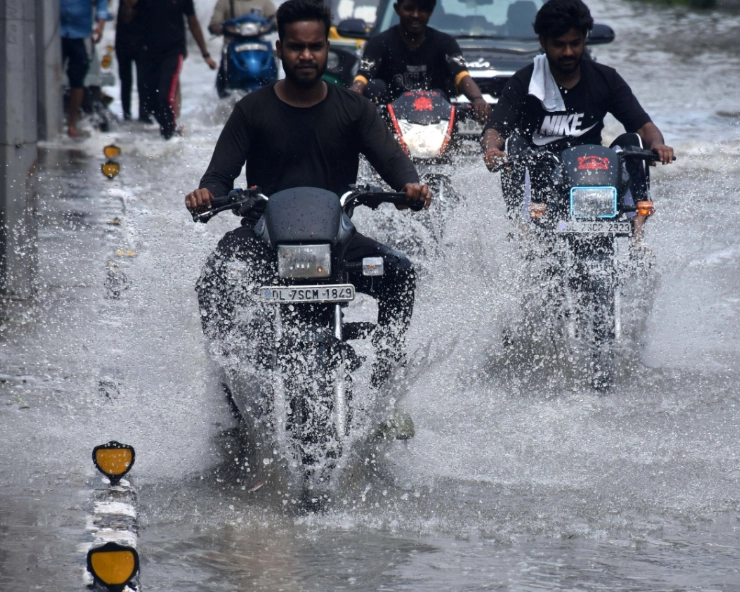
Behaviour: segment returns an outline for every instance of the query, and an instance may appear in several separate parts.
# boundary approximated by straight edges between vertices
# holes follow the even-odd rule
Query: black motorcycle
[[[208,212],[193,215],[194,221],[205,222],[220,212],[229,210],[246,217],[264,211],[254,228],[256,235],[277,262],[275,284],[244,286],[242,306],[231,332],[238,336],[219,348],[218,364],[223,383],[243,421],[251,448],[249,469],[261,473],[272,464],[280,464],[297,490],[297,496],[310,506],[320,505],[330,495],[335,473],[353,440],[350,435],[356,410],[353,404],[353,374],[364,362],[348,342],[369,337],[376,325],[369,322],[344,322],[344,309],[355,297],[355,287],[350,282],[350,271],[369,276],[384,275],[383,257],[367,257],[357,261],[345,260],[345,252],[356,230],[350,218],[356,206],[378,207],[383,203],[404,204],[419,210],[423,204],[408,202],[405,193],[384,192],[369,187],[357,188],[340,197],[323,189],[305,187],[279,191],[268,198],[256,189],[232,191],[228,196],[214,199]]]
[[[616,255],[617,240],[633,236],[634,215],[651,216],[654,210],[652,201],[633,202],[629,190],[633,180],[627,168],[642,174],[649,188],[649,168],[645,165],[660,158],[655,152],[631,146],[614,150],[600,145],[586,145],[569,148],[558,154],[544,149],[533,149],[517,138],[507,144],[508,161],[517,167],[528,167],[531,181],[530,217],[534,224],[533,240],[546,260],[545,291],[540,290],[544,306],[558,313],[562,331],[560,347],[578,346],[586,354],[582,358],[590,372],[591,383],[596,389],[608,388],[611,383],[615,345],[622,331],[621,304],[622,273]]]

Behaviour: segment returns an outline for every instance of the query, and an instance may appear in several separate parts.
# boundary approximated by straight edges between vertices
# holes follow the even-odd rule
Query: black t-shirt
[[[573,145],[600,144],[604,118],[609,112],[624,126],[627,132],[635,132],[651,120],[639,103],[629,86],[613,68],[587,60],[582,60],[582,78],[574,88],[560,91],[566,108],[564,112],[549,112],[544,109],[540,100],[527,93],[534,67],[530,65],[516,72],[508,82],[499,101],[495,106],[486,127],[494,129],[506,138],[516,132],[537,146],[549,145],[556,152]]]
[[[424,42],[417,49],[412,51],[403,40],[399,24],[384,32],[370,39],[366,44],[357,76],[366,83],[373,79],[380,79],[385,81],[393,99],[410,90],[430,90],[439,89],[450,95],[454,95],[456,86],[467,73],[465,61],[455,38],[427,26]]]
[[[250,93],[237,103],[218,140],[210,164],[200,183],[200,188],[208,188],[214,196],[227,195],[246,162],[247,186],[259,186],[268,195],[284,189],[307,186],[325,189],[340,195],[348,190],[348,185],[356,183],[360,153],[364,154],[385,181],[397,191],[408,183],[417,183],[419,179],[413,164],[399,145],[371,102],[352,91],[329,84],[327,98],[310,108],[294,108],[279,99],[272,84]]]
[[[147,52],[154,54],[169,54],[173,53],[186,54],[186,38],[184,16],[191,16],[195,14],[193,0],[139,0],[137,7],[137,16],[143,24],[144,32],[144,42]]]

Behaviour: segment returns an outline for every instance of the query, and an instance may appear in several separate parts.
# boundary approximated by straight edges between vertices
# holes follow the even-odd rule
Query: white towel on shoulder
[[[538,98],[546,111],[551,112],[565,111],[566,109],[563,99],[558,86],[551,72],[546,55],[539,55],[534,58],[534,68],[528,90],[528,94]]]

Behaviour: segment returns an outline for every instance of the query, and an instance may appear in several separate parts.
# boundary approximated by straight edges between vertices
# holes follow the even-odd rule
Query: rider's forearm
[[[203,56],[205,57],[209,56],[209,55],[205,41],[200,25],[195,15],[191,15],[187,17],[189,27],[192,34]]]
[[[648,122],[641,128],[637,132],[642,139],[644,144],[647,149],[652,149],[655,145],[664,145],[664,139],[661,132],[654,123]]]
[[[482,145],[484,154],[489,152],[491,150],[502,150],[505,144],[505,139],[496,129],[490,128],[485,131],[482,140]]]
[[[467,75],[459,83],[457,87],[459,92],[465,95],[467,99],[471,102],[477,99],[482,99],[483,97],[480,89],[471,76]]]

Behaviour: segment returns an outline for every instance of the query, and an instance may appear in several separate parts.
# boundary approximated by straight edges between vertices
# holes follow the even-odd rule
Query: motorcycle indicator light
[[[534,220],[537,219],[541,219],[545,217],[546,213],[546,203],[536,203],[532,202],[530,205],[530,218]]]
[[[653,215],[655,210],[653,202],[649,201],[638,201],[636,205],[636,210],[638,215],[641,216],[648,217]]]
[[[131,470],[135,460],[135,451],[132,446],[120,443],[116,441],[111,441],[106,444],[94,447],[92,455],[93,461],[97,469],[109,478],[112,485],[117,485],[123,476]]]
[[[120,156],[121,152],[121,148],[117,146],[112,144],[104,147],[103,151],[104,155],[107,159],[112,159]]]
[[[362,259],[362,270],[363,276],[380,276],[384,275],[384,261],[382,257],[367,257]]]
[[[122,592],[126,586],[139,571],[139,559],[138,554],[134,548],[126,546],[113,542],[109,542],[102,546],[90,549],[87,556],[87,568],[97,582],[103,585],[112,592]]]

